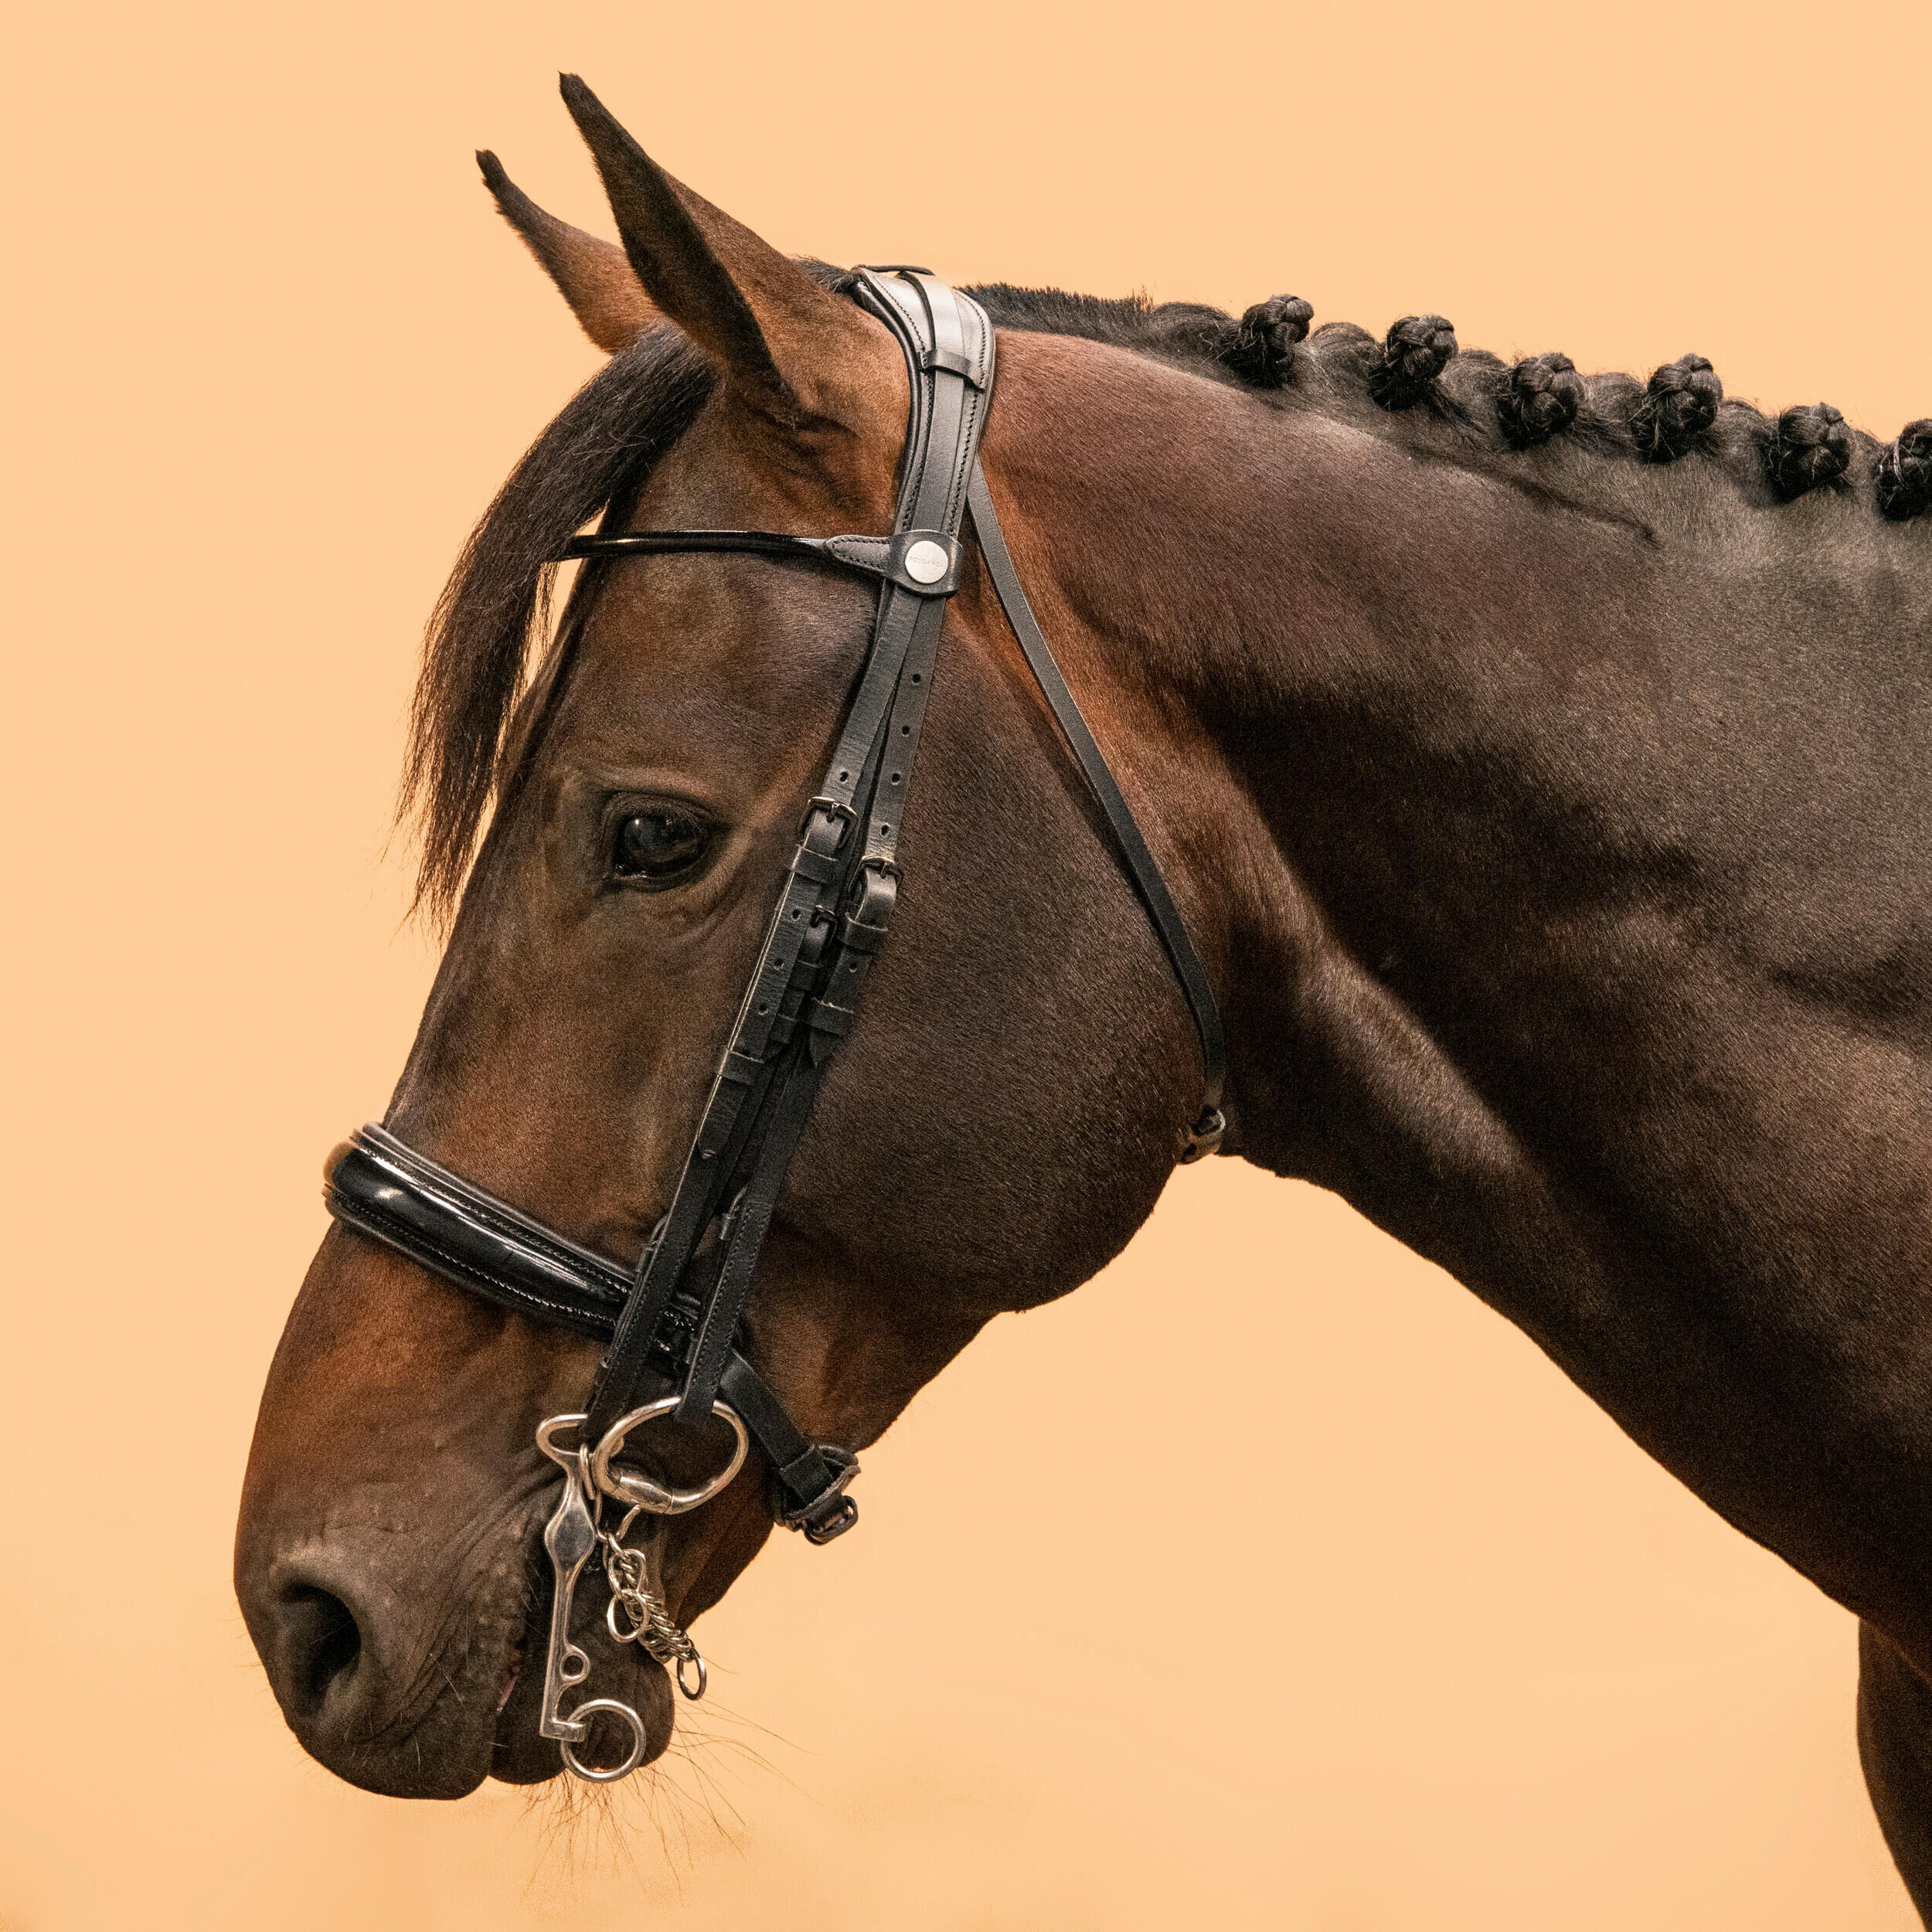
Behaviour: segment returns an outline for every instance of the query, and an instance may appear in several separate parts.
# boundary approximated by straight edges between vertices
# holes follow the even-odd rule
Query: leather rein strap
[[[1224,1038],[1212,988],[1164,879],[1034,618],[1006,548],[977,457],[995,365],[993,329],[980,306],[923,270],[858,271],[855,298],[892,331],[907,358],[913,396],[894,530],[889,537],[709,530],[600,533],[570,543],[570,559],[721,551],[799,557],[876,579],[880,594],[867,657],[819,791],[808,804],[794,856],[666,1215],[630,1274],[427,1159],[381,1127],[366,1127],[332,1160],[325,1195],[332,1213],[447,1280],[511,1308],[609,1339],[591,1393],[583,1437],[595,1443],[635,1406],[647,1379],[679,1388],[678,1418],[702,1422],[721,1399],[736,1412],[773,1466],[776,1519],[822,1543],[852,1526],[857,1506],[843,1492],[858,1466],[849,1451],[808,1441],[736,1344],[740,1322],[777,1199],[829,1056],[852,1024],[859,991],[890,925],[900,876],[895,855],[947,600],[960,581],[961,522],[968,509],[1000,604],[1112,832],[1124,866],[1168,952],[1195,1019],[1204,1062],[1203,1104],[1180,1150],[1184,1162],[1211,1152],[1223,1132]]]

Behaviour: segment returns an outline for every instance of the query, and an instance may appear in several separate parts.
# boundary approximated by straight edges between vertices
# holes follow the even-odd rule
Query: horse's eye
[[[611,869],[617,877],[663,881],[689,869],[703,854],[710,840],[710,828],[704,821],[689,814],[668,808],[637,812],[623,819],[617,828]]]

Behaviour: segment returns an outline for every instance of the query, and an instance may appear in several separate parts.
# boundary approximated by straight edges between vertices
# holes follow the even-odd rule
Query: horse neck
[[[1631,1095],[1682,1043],[1659,1029],[1603,1030],[1658,985],[1624,944],[1633,926],[1668,920],[1696,876],[1754,879],[1783,906],[1808,838],[1823,838],[1815,784],[1777,796],[1790,714],[1859,714],[1845,730],[1899,740],[1893,770],[1911,767],[1904,738],[1931,725],[1917,679],[1869,617],[1869,507],[1821,503],[1818,517],[1750,504],[1724,477],[1558,450],[1543,460],[1458,450],[1449,430],[1277,403],[1085,345],[1028,343],[1002,372],[1010,424],[994,411],[988,460],[1026,512],[1015,547],[1105,724],[1228,1005],[1239,1151],[1276,1171],[1320,1180],[1469,1281],[1514,1296],[1496,1190],[1541,1199],[1547,1165],[1619,1160]],[[1705,1176],[1662,1171],[1644,1151],[1625,1178],[1701,1210]],[[1831,613],[1829,653],[1819,650],[1818,611]]]
[[[1230,1151],[1329,1186],[1522,1326],[1637,1440],[1720,1512],[1881,1627],[1932,1675],[1932,1548],[1924,1533],[1932,1362],[1932,1234],[1922,1151],[1932,1138],[1932,895],[1924,875],[1932,810],[1922,750],[1932,728],[1932,552],[1910,526],[1885,527],[1855,492],[1773,507],[1700,461],[1663,471],[1559,451],[1548,464],[1444,459],[1433,430],[1365,428],[1170,374],[1114,374],[1132,398],[1110,418],[1094,386],[1043,395],[1008,474],[1031,524],[1023,564],[1053,601],[1080,679],[1225,998],[1232,1057]]]

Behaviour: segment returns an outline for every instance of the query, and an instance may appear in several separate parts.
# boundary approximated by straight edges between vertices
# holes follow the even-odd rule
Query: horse
[[[1923,854],[1932,840],[1932,418],[1879,442],[1822,403],[1760,415],[1689,354],[1644,379],[1463,350],[1442,317],[1406,317],[1379,338],[1278,295],[1244,313],[988,284],[968,291],[997,326],[998,370],[981,444],[986,485],[1029,598],[1170,886],[1226,1024],[1220,1155],[1325,1186],[1498,1309],[1702,1501],[1861,1618],[1858,1736],[1870,1796],[1920,1914],[1932,1913],[1932,937]],[[601,175],[621,247],[548,215],[480,154],[495,202],[608,361],[531,447],[477,527],[431,619],[403,787],[422,829],[418,903],[448,941],[384,1126],[438,1165],[628,1274],[663,1218],[798,825],[862,663],[874,593],[847,575],[743,553],[587,563],[553,624],[556,560],[581,529],[889,530],[911,393],[907,362],[845,270],[785,256],[655,166],[580,80],[564,96]],[[1189,1003],[1002,612],[982,543],[963,543],[901,836],[899,917],[821,1086],[774,1213],[736,1342],[808,1437],[864,1450],[992,1318],[1067,1294],[1123,1248],[1184,1153],[1202,1071]],[[598,1342],[475,1296],[340,1219],[321,1241],[267,1374],[237,1523],[236,1591],[284,1716],[312,1756],[368,1791],[432,1798],[556,1775],[533,1659],[550,1607],[538,1553],[558,1474],[534,1432],[582,1402]],[[679,1624],[716,1603],[774,1528],[766,1457],[654,1531],[654,1587]],[[1176,1424],[1228,1395],[1266,1400],[1226,1314],[1206,1300],[1177,1313]],[[580,1617],[566,1632],[638,1710],[645,1759],[672,1734],[671,1679],[656,1658]]]

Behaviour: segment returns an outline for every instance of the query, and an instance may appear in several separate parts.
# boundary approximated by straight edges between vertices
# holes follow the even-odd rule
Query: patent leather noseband
[[[609,1342],[638,1276],[570,1240],[413,1151],[379,1126],[364,1126],[331,1158],[327,1177],[327,1201],[335,1216],[396,1248],[440,1277],[508,1308]],[[811,1443],[794,1427],[774,1393],[734,1348],[719,1378],[719,1396],[737,1413],[773,1467],[773,1515],[784,1526],[802,1530],[813,1543],[828,1540],[855,1519],[855,1505],[842,1493],[858,1467],[849,1451]],[[648,1365],[670,1386],[676,1386],[702,1311],[690,1297],[675,1298]]]
[[[425,1158],[379,1126],[365,1127],[332,1158],[325,1192],[331,1213],[447,1281],[508,1308],[607,1341],[587,1408],[583,1439],[595,1443],[636,1406],[648,1383],[676,1393],[678,1419],[701,1422],[721,1401],[741,1420],[771,1465],[774,1517],[818,1543],[841,1534],[857,1517],[846,1488],[858,1465],[849,1450],[808,1440],[738,1346],[740,1318],[787,1169],[829,1057],[853,1024],[866,975],[886,937],[899,892],[897,844],[947,600],[958,587],[967,513],[996,594],[1114,838],[1123,865],[1165,944],[1193,1015],[1203,1060],[1203,1105],[1180,1141],[1179,1158],[1199,1159],[1220,1140],[1226,1046],[1212,988],[1164,880],[1032,616],[1002,536],[977,455],[995,378],[995,335],[980,306],[924,270],[859,270],[852,293],[900,342],[911,376],[911,407],[894,528],[889,536],[803,536],[754,531],[696,530],[596,534],[570,543],[572,559],[722,552],[803,557],[877,581],[879,597],[866,659],[819,789],[806,804],[795,849],[665,1217],[634,1270],[621,1268]]]

